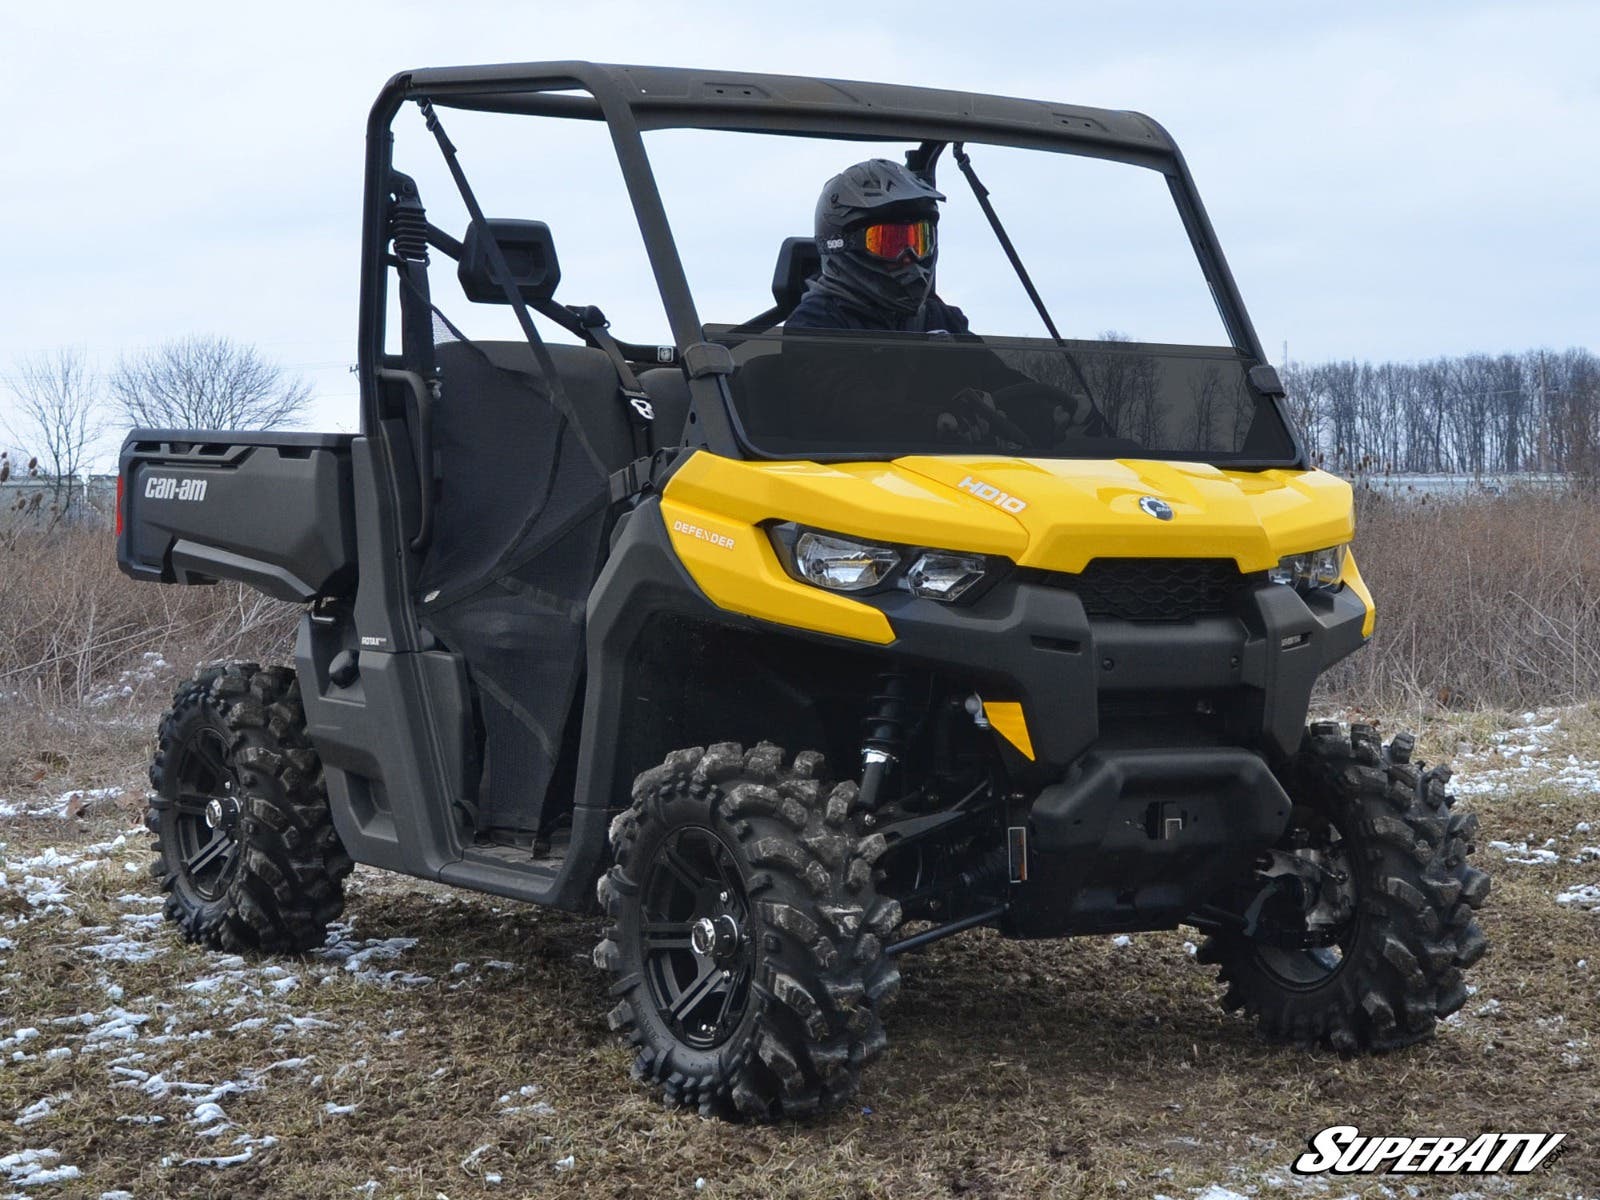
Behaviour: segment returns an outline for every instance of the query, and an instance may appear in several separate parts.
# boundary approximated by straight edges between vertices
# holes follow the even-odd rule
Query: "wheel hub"
[[[731,914],[724,913],[714,917],[702,917],[692,924],[690,934],[691,947],[697,956],[721,963],[734,957],[739,947],[741,935],[737,921]]]
[[[212,830],[232,831],[236,821],[237,813],[237,804],[233,796],[212,797],[206,804],[203,811],[203,819],[206,826]]]
[[[1274,849],[1263,856],[1256,869],[1261,889],[1244,913],[1244,935],[1255,940],[1269,970],[1300,986],[1324,979],[1339,967],[1356,918],[1358,896],[1347,844],[1331,826],[1314,839],[1309,831],[1296,831],[1287,849]]]
[[[1268,880],[1294,884],[1296,896],[1303,910],[1306,929],[1315,932],[1335,930],[1347,922],[1355,907],[1355,889],[1344,854],[1337,849],[1304,847],[1289,851],[1277,850],[1270,852],[1270,864],[1259,873]]]

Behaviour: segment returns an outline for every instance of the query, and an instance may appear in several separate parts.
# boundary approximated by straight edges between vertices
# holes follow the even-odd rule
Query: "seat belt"
[[[621,396],[627,408],[626,416],[629,422],[636,459],[649,458],[655,449],[653,404],[609,330],[609,322],[598,307],[591,305],[581,309],[571,309],[588,338],[609,357],[619,378]]]

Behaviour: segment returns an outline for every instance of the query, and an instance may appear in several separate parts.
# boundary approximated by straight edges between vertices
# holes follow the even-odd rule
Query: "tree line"
[[[9,445],[0,449],[0,483],[26,478],[39,484],[6,501],[6,506],[49,523],[72,520],[83,501],[81,481],[101,454],[106,436],[134,427],[189,429],[259,429],[297,426],[313,396],[310,386],[262,356],[254,347],[224,337],[195,335],[171,340],[158,346],[121,356],[107,374],[96,373],[83,350],[67,347],[18,359],[5,381],[12,405],[2,428]]]
[[[1317,464],[1339,473],[1383,471],[1484,474],[1551,472],[1583,479],[1600,478],[1600,358],[1584,348],[1561,351],[1537,350],[1496,356],[1477,354],[1406,363],[1341,361],[1288,367],[1283,374],[1291,412]]]

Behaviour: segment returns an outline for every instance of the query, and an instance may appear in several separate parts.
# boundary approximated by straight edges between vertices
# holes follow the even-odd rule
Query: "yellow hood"
[[[1244,572],[1266,570],[1286,555],[1350,541],[1354,533],[1350,485],[1322,471],[1226,471],[1210,465],[1140,460],[1029,460],[1006,458],[911,457],[897,460],[894,466],[960,491],[976,503],[1001,508],[1026,529],[1026,547],[1015,560],[1022,565],[1076,573],[1094,557],[1221,557],[1234,559]],[[1139,505],[1148,496],[1170,507],[1171,519],[1158,519]]]

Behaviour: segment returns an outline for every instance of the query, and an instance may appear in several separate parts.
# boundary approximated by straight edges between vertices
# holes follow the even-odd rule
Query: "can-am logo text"
[[[1291,1169],[1301,1176],[1329,1172],[1336,1174],[1369,1173],[1424,1174],[1528,1174],[1546,1162],[1564,1139],[1565,1133],[1486,1133],[1475,1138],[1432,1136],[1362,1136],[1356,1126],[1331,1126],[1317,1133],[1309,1142],[1310,1150],[1295,1161]]]
[[[967,476],[956,486],[1012,514],[1020,513],[1026,509],[1027,503],[1019,498],[1009,495],[992,485]]]
[[[152,476],[148,479],[143,493],[144,497],[150,499],[200,502],[204,500],[208,483],[207,479]]]

